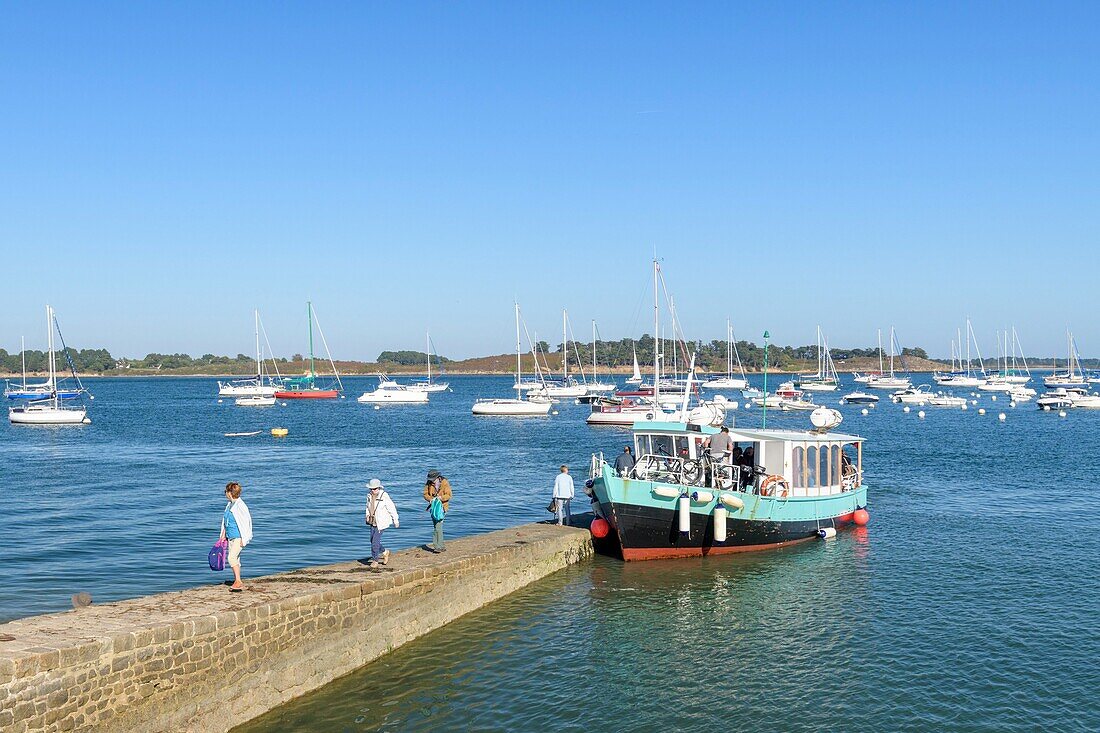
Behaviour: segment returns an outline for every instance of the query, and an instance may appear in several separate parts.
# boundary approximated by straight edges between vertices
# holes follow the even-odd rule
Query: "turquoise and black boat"
[[[772,548],[819,537],[830,537],[848,524],[866,524],[867,489],[862,482],[862,437],[815,431],[729,429],[735,448],[728,459],[714,463],[707,455],[706,440],[720,429],[678,422],[637,422],[633,431],[635,467],[623,476],[600,454],[594,455],[586,491],[592,496],[595,512],[610,526],[594,523],[593,534],[602,537],[602,549],[620,552],[624,561],[696,556]]]

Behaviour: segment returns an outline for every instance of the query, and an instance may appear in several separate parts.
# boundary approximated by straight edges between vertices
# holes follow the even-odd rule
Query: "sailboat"
[[[578,383],[569,373],[569,347],[570,343],[568,331],[569,328],[567,310],[563,309],[562,374],[561,380],[544,380],[542,384],[528,389],[527,396],[558,398],[576,398],[584,396],[589,390],[584,382],[583,370],[581,373],[582,381]],[[578,369],[582,368],[578,363]]]
[[[725,419],[725,411],[721,404],[716,402],[702,402],[694,408],[690,407],[695,369],[695,355],[692,354],[683,390],[677,392],[678,407],[669,413],[665,411],[662,402],[662,390],[665,384],[661,377],[661,352],[659,340],[655,338],[654,349],[654,378],[651,393],[632,398],[599,398],[592,405],[591,412],[585,422],[591,425],[633,425],[638,422],[652,420],[699,425],[721,425]],[[655,259],[653,263],[654,334],[661,334],[658,292],[660,273],[659,262]],[[675,333],[675,311],[669,304],[674,318],[673,327]]]
[[[36,389],[46,386],[49,391],[36,397],[23,397],[24,404],[16,405],[9,408],[9,420],[12,424],[29,425],[69,425],[90,424],[91,420],[87,416],[87,410],[81,401],[79,406],[67,402],[81,397],[85,392],[76,374],[75,367],[70,358],[51,306],[47,305],[46,310],[48,351],[47,355],[48,371],[48,381],[42,385],[31,385]],[[54,346],[54,329],[61,339],[63,352],[69,365],[73,377],[77,383],[77,390],[60,390],[58,386],[56,357]]]
[[[224,382],[218,381],[218,397],[257,397],[274,398],[275,394],[281,388],[281,380],[264,373],[262,354],[260,344],[260,319],[258,310],[254,310],[254,329],[256,356],[256,376],[252,378],[235,380]],[[246,401],[239,404],[250,405],[265,405],[270,403],[257,401]]]
[[[821,392],[834,391],[838,388],[839,380],[827,341],[823,335],[820,326],[817,326],[817,356],[818,366],[817,371],[814,375],[804,376],[800,378],[798,386],[803,390]]]
[[[612,392],[617,389],[617,385],[613,382],[601,382],[597,375],[597,341],[598,331],[595,320],[592,320],[592,373],[593,381],[588,383],[588,394],[594,394]]]
[[[12,385],[8,380],[4,393],[6,398],[12,400],[36,400],[49,398],[56,390],[60,399],[71,399],[79,396],[85,391],[81,388],[73,388],[54,390],[57,386],[52,378],[44,382],[33,384],[27,384],[26,355],[25,345],[21,337],[22,378],[20,384]]]
[[[633,362],[633,369],[632,376],[625,380],[626,385],[638,385],[642,384],[643,380],[640,370],[635,346],[632,342]]]
[[[1053,373],[1044,377],[1044,385],[1049,388],[1083,388],[1087,386],[1087,379],[1080,365],[1080,358],[1072,334],[1067,330],[1068,365],[1066,372],[1058,372],[1056,368]]]
[[[427,353],[426,351],[427,375],[426,380],[415,380],[406,385],[409,390],[431,393],[445,392],[449,390],[449,383],[445,382],[433,381],[432,370],[432,363],[431,359],[433,348],[433,343],[429,332],[426,336]]]
[[[703,382],[702,386],[707,389],[735,389],[739,390],[748,388],[748,381],[737,350],[730,320],[727,318],[727,337],[726,341],[727,361],[727,368],[725,376],[710,379]],[[735,356],[740,377],[734,377],[733,364]]]
[[[500,398],[478,399],[471,408],[474,415],[489,416],[543,416],[548,414],[552,405],[548,398],[536,398],[524,399],[518,398]],[[515,306],[516,340],[516,352],[517,364],[515,385],[523,384],[522,376],[520,328],[520,309],[517,301]],[[532,341],[532,354],[535,358],[536,373],[540,373],[534,345]]]
[[[965,369],[963,369],[962,358],[962,339],[961,332],[957,332],[958,341],[958,366],[956,370],[954,357],[955,343],[952,344],[953,356],[952,362],[953,370],[948,373],[936,372],[933,376],[934,381],[940,386],[965,388],[982,387],[987,381],[984,361],[977,342],[970,319],[966,318],[966,325],[967,338],[966,345],[966,360]],[[971,344],[977,354],[979,362],[979,369],[974,371],[971,356]]]
[[[313,341],[313,327],[316,315],[311,302],[307,302],[307,314],[309,326],[309,373],[303,376],[286,378],[282,386],[274,395],[278,399],[330,399],[339,397],[343,390],[343,386],[333,361],[319,322],[317,324],[317,329],[325,349],[328,360],[333,369],[334,381],[324,388],[318,386],[315,365]]]
[[[888,389],[892,390],[907,389],[912,385],[909,377],[900,377],[896,375],[894,368],[896,337],[894,327],[891,327],[890,338],[889,371],[888,375],[881,373],[882,365],[881,331],[879,331],[879,346],[880,374],[870,375],[865,379],[859,378],[855,381],[863,381],[867,387],[877,389]],[[902,351],[898,347],[897,352]]]

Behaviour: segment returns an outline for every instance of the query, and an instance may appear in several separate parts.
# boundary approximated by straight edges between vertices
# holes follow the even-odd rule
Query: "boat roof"
[[[863,442],[864,438],[854,435],[833,432],[821,433],[810,431],[730,428],[730,435],[735,441],[742,440],[762,441],[773,440],[781,440],[795,442],[831,442],[856,443]],[[719,432],[720,428],[709,426],[700,426],[670,421],[641,421],[634,424],[634,432],[695,433],[706,435],[712,435]]]

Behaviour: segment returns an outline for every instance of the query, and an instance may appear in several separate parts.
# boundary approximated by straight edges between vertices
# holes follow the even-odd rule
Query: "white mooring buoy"
[[[1002,412],[1003,413],[999,413],[998,418],[1002,422],[1006,420],[1006,414]]]
[[[869,414],[869,412],[867,408],[863,408],[861,411],[861,414],[865,416]]]
[[[1065,418],[1067,414],[1065,410],[1060,410],[1059,413],[1059,417]],[[1044,408],[1045,410],[1049,410],[1049,408],[1045,407]]]
[[[982,415],[986,414],[986,410],[983,408],[979,408],[979,414]]]
[[[903,412],[908,413],[910,412],[910,408],[907,404],[903,409]]]
[[[922,410],[918,412],[918,417],[922,419],[925,418],[925,411]]]

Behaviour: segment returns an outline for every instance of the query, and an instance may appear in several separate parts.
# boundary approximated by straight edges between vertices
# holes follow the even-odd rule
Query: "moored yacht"
[[[424,390],[415,388],[409,385],[399,384],[381,372],[377,374],[379,382],[375,390],[365,392],[357,398],[358,403],[377,404],[427,404],[429,400],[429,393]]]

